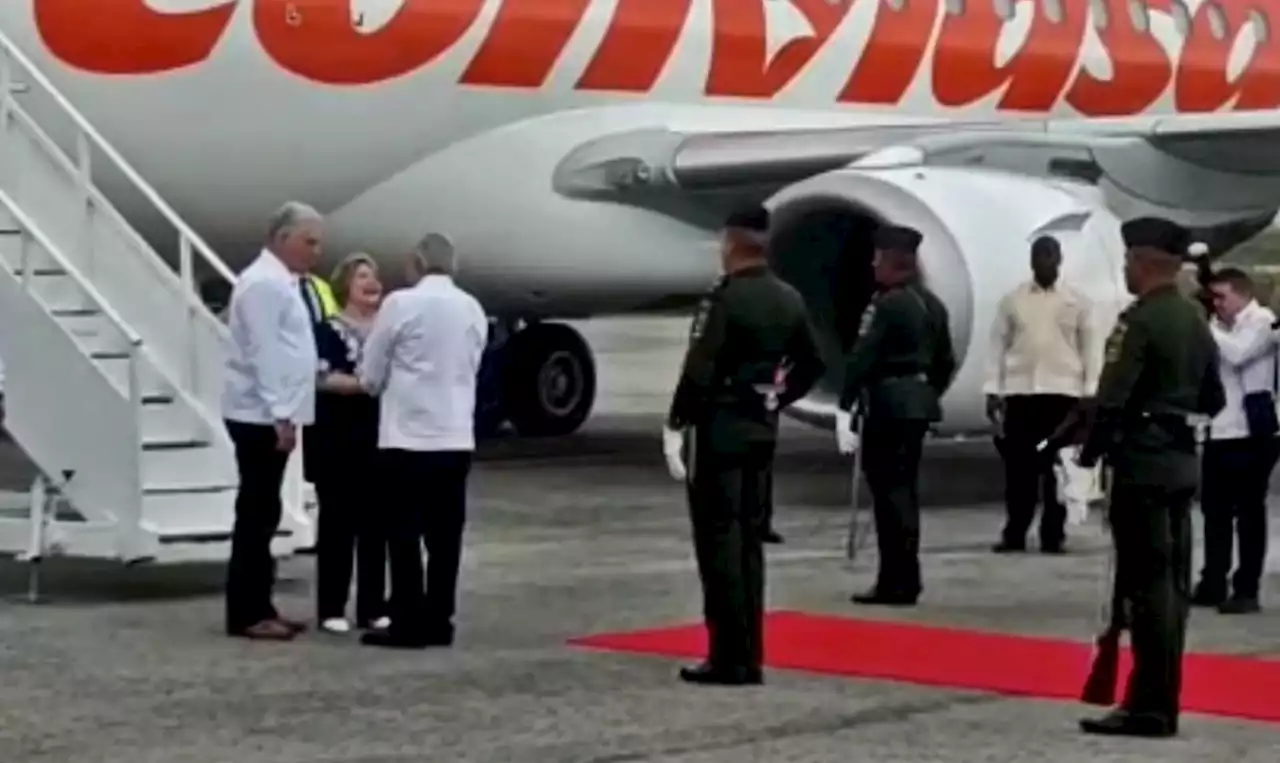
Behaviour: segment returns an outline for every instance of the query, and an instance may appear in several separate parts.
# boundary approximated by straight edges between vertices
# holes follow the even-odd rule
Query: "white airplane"
[[[1118,221],[1157,213],[1193,226],[1217,251],[1255,234],[1280,208],[1280,11],[1264,0],[94,0],[11,0],[0,5],[0,27],[234,268],[255,254],[265,215],[287,198],[311,202],[329,215],[332,258],[359,248],[390,262],[431,229],[450,234],[463,254],[461,280],[513,334],[502,350],[504,413],[522,434],[560,434],[574,431],[589,414],[596,387],[591,352],[576,330],[551,320],[686,306],[717,276],[715,229],[729,206],[764,201],[774,213],[773,265],[808,297],[834,370],[793,415],[828,427],[841,375],[837,359],[868,296],[869,232],[884,221],[922,229],[925,276],[950,308],[961,368],[947,398],[944,432],[981,428],[985,338],[995,300],[1026,275],[1030,239],[1052,232],[1065,246],[1064,277],[1113,313],[1125,302]],[[142,208],[104,178],[107,195],[144,231],[150,225]]]

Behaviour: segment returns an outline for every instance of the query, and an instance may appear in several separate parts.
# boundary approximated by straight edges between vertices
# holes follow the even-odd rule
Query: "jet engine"
[[[855,341],[861,316],[874,291],[872,232],[882,224],[910,225],[925,234],[919,257],[925,282],[947,305],[959,369],[943,401],[945,419],[939,428],[942,433],[974,432],[985,427],[983,398],[994,315],[1000,297],[1029,277],[1029,251],[1032,241],[1045,234],[1058,238],[1063,250],[1062,280],[1094,301],[1094,352],[1101,354],[1102,340],[1119,310],[1129,299],[1123,283],[1123,247],[1117,218],[1107,209],[1096,187],[970,167],[928,167],[896,160],[901,156],[891,148],[842,169],[821,174],[786,187],[767,202],[774,218],[770,257],[776,272],[802,292],[807,300],[829,369],[817,392],[791,409],[792,415],[814,425],[830,427],[844,376],[843,357]]]

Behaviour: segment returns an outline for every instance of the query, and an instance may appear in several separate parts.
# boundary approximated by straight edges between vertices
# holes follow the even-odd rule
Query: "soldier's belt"
[[[872,383],[880,382],[904,380],[914,380],[928,384],[928,376],[923,372],[917,371],[902,373],[887,373],[876,378]]]

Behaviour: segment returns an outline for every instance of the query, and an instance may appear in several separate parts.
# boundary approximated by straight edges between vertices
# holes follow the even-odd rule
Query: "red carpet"
[[[775,611],[766,617],[766,662],[769,667],[1025,696],[1077,700],[1092,653],[1086,643],[880,621],[872,621]],[[1280,723],[1280,662],[1209,654],[1192,654],[1185,659],[1183,706],[1186,711]],[[705,630],[701,624],[572,639],[571,644],[589,648],[696,659],[705,655]],[[1130,664],[1127,649],[1122,658],[1120,696]]]

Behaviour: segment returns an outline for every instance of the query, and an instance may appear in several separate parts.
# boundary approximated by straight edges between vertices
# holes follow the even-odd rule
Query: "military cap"
[[[877,250],[902,252],[915,255],[923,239],[923,234],[911,227],[886,225],[878,228],[874,234],[874,246]]]
[[[1176,223],[1163,218],[1145,217],[1125,222],[1121,228],[1121,234],[1126,248],[1144,247],[1164,252],[1177,257],[1184,257],[1188,252],[1192,239],[1190,231]]]
[[[757,206],[742,209],[731,213],[725,220],[724,227],[744,230],[759,233],[767,233],[770,225],[770,214],[764,207]]]

